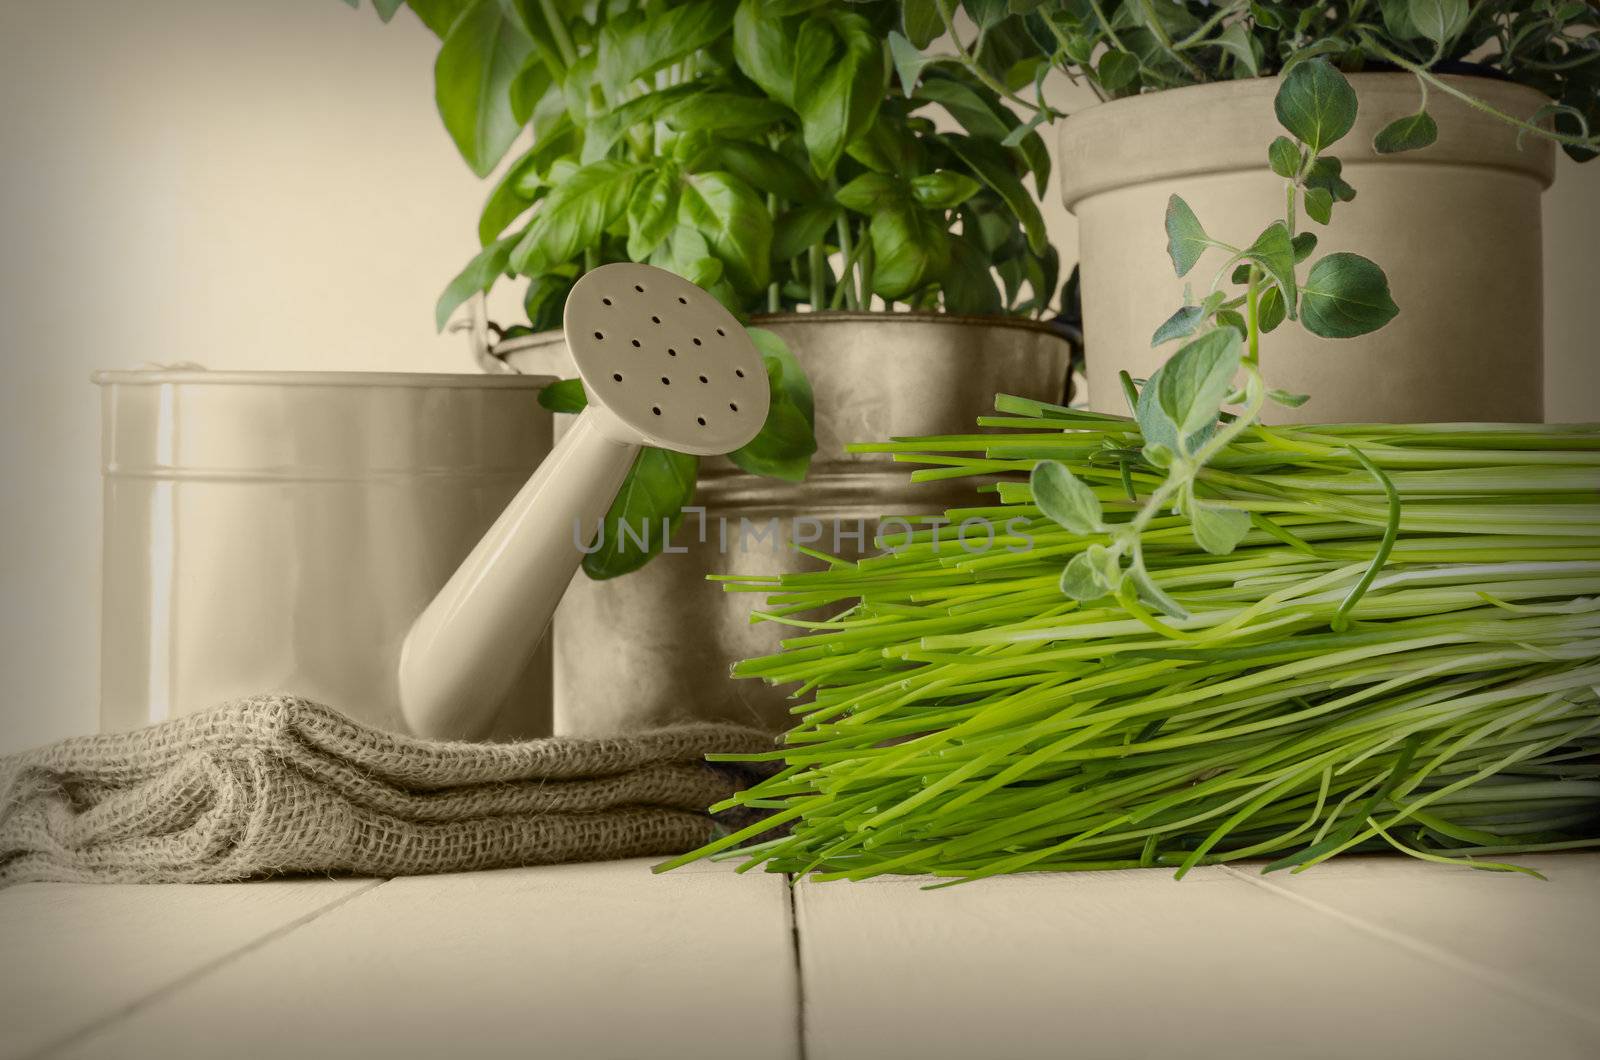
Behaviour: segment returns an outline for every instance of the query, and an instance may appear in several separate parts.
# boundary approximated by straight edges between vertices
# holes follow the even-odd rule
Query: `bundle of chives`
[[[799,683],[803,718],[772,757],[783,770],[725,804],[772,810],[770,818],[663,867],[710,855],[746,856],[746,866],[852,880],[884,873],[925,873],[965,880],[1018,871],[1200,865],[1255,857],[1299,871],[1345,851],[1394,848],[1424,859],[1516,870],[1495,857],[1600,845],[1600,426],[1460,425],[1248,426],[1198,476],[1205,502],[1248,513],[1252,529],[1228,556],[1199,550],[1184,516],[1157,517],[1143,532],[1144,560],[1156,584],[1189,614],[1180,620],[1151,614],[1130,597],[1075,602],[1057,587],[1066,562],[1108,536],[1073,534],[1043,516],[1024,476],[1041,460],[1058,460],[1092,488],[1111,526],[1131,518],[1162,474],[1138,458],[1142,442],[1134,420],[1004,397],[980,426],[1005,431],[855,447],[923,465],[915,480],[976,476],[995,501],[880,539],[881,554],[813,572],[730,582],[729,589],[770,594],[764,618],[801,629],[777,654],[740,663],[735,675]],[[817,621],[799,615],[843,604],[842,613]]]

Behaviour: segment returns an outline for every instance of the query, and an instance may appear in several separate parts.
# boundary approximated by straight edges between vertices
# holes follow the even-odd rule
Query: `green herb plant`
[[[889,42],[903,77],[914,77],[930,66],[960,65],[1028,116],[1027,128],[1062,116],[1043,93],[1044,74],[1056,67],[1104,100],[1204,83],[1284,74],[1300,63],[1319,56],[1347,74],[1371,69],[1407,71],[1416,77],[1420,94],[1418,112],[1387,125],[1376,137],[1375,148],[1384,153],[1423,148],[1435,140],[1438,126],[1427,108],[1432,94],[1448,95],[1531,134],[1555,139],[1577,161],[1594,158],[1600,145],[1600,7],[1577,0],[1352,0],[1346,3],[1308,3],[1291,0],[1027,0],[1021,3],[990,0],[905,0],[901,28]],[[1552,102],[1532,116],[1507,115],[1440,74],[1476,73],[1524,84],[1543,92]],[[978,32],[964,41],[952,16],[963,9]],[[929,54],[926,48],[943,34],[950,50]]]
[[[1286,212],[1246,245],[1232,245],[1208,234],[1188,204],[1176,194],[1170,198],[1165,218],[1169,255],[1178,276],[1188,276],[1210,250],[1226,254],[1203,295],[1178,309],[1153,334],[1152,345],[1181,340],[1185,342],[1140,390],[1123,374],[1143,439],[1142,459],[1167,474],[1132,520],[1109,528],[1092,491],[1059,463],[1043,462],[1033,471],[1035,494],[1047,514],[1079,533],[1110,533],[1111,541],[1076,555],[1063,571],[1061,587],[1072,599],[1091,600],[1114,594],[1130,612],[1147,605],[1171,617],[1187,618],[1187,612],[1151,580],[1143,557],[1142,534],[1165,511],[1188,518],[1196,543],[1210,553],[1226,556],[1251,529],[1249,513],[1209,502],[1197,489],[1198,472],[1253,424],[1267,399],[1298,406],[1307,398],[1267,388],[1260,370],[1260,338],[1288,319],[1298,319],[1309,332],[1327,338],[1350,338],[1380,329],[1398,312],[1381,267],[1361,256],[1343,252],[1322,256],[1300,280],[1299,267],[1316,251],[1317,234],[1296,229],[1301,214],[1327,225],[1335,202],[1349,200],[1356,192],[1342,179],[1340,160],[1326,151],[1355,125],[1358,99],[1344,76],[1324,59],[1299,64],[1282,78],[1274,105],[1279,120],[1290,135],[1278,137],[1267,150],[1269,165],[1286,183]],[[1242,404],[1240,412],[1223,417],[1223,405]]]
[[[1395,849],[1425,860],[1535,874],[1501,857],[1600,844],[1600,425],[1455,424],[1263,426],[1264,402],[1300,403],[1262,380],[1261,337],[1288,319],[1330,339],[1372,332],[1397,314],[1380,267],[1356,255],[1326,254],[1299,275],[1317,240],[1295,228],[1302,212],[1320,224],[1351,194],[1329,149],[1352,128],[1358,105],[1346,79],[1319,57],[1281,77],[1275,111],[1288,134],[1269,145],[1268,164],[1284,179],[1286,213],[1245,246],[1217,240],[1177,196],[1165,213],[1170,257],[1185,276],[1207,255],[1225,255],[1210,283],[1157,329],[1152,342],[1182,344],[1142,388],[1127,378],[1132,418],[1001,396],[988,433],[854,446],[924,465],[912,479],[996,478],[994,503],[951,511],[933,524],[882,535],[882,554],[812,572],[727,580],[730,590],[769,593],[764,618],[797,629],[776,654],[739,663],[735,675],[799,684],[801,721],[769,755],[782,770],[717,807],[765,808],[771,816],[664,866],[724,853],[779,871],[855,880],[883,873],[928,873],[955,882],[1020,871],[1172,866],[1180,876],[1199,865],[1262,857],[1268,870],[1304,870],[1349,850]],[[800,616],[844,604],[831,618]]]
[[[1047,149],[979,78],[958,67],[943,68],[907,94],[894,85],[883,38],[898,21],[899,6],[887,0],[845,4],[791,0],[373,0],[385,20],[406,5],[442,38],[434,76],[439,113],[463,157],[479,177],[499,173],[479,219],[480,250],[444,290],[435,312],[440,328],[465,300],[507,277],[524,280],[527,323],[494,329],[502,338],[557,327],[568,289],[581,273],[612,261],[641,261],[669,269],[708,290],[744,320],[765,312],[906,306],[964,314],[1047,315],[1057,302],[1058,266],[1038,205],[1050,172]],[[635,569],[666,544],[662,521],[675,525],[695,489],[696,458],[646,451],[607,518],[605,540],[583,563],[590,577],[607,578]],[[802,367],[771,332],[758,335],[771,380],[772,412],[760,436],[730,458],[745,471],[791,481],[804,478],[815,446],[810,391]],[[586,403],[577,379],[546,389],[545,406],[570,413]],[[930,115],[942,109],[961,131],[937,131]],[[635,545],[641,525],[651,530],[646,551]]]

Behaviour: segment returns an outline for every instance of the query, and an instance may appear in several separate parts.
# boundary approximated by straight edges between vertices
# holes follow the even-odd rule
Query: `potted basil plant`
[[[775,623],[756,624],[705,575],[777,575],[815,562],[789,546],[869,550],[880,513],[941,512],[950,498],[937,487],[910,491],[900,476],[845,453],[846,443],[886,436],[964,431],[999,390],[1059,401],[1073,350],[1060,329],[1043,322],[1057,313],[1061,278],[1037,202],[1049,177],[1049,151],[980,78],[957,66],[933,72],[907,94],[893,78],[885,38],[901,18],[898,4],[739,0],[590,4],[543,0],[410,0],[408,6],[442,37],[435,77],[440,114],[464,157],[480,176],[499,171],[478,227],[482,249],[450,284],[437,307],[440,326],[466,300],[505,279],[525,283],[526,323],[499,328],[493,353],[521,371],[562,374],[567,355],[556,328],[567,289],[584,271],[615,260],[647,261],[700,284],[750,323],[770,372],[773,411],[761,436],[726,461],[647,450],[633,470],[556,621],[556,727],[563,732],[607,732],[683,712],[784,724],[788,705],[777,693],[724,683],[730,663],[776,646]],[[572,379],[545,391],[547,406],[574,412],[585,398]]]
[[[1600,149],[1600,8],[1558,0],[1359,0],[1338,4],[1233,0],[1067,0],[1055,3],[965,2],[959,25],[952,4],[907,0],[891,47],[907,84],[953,65],[996,89],[1035,126],[1054,120],[1059,130],[1062,196],[1079,221],[1091,408],[1120,409],[1119,370],[1146,378],[1162,359],[1150,340],[1164,319],[1151,305],[1199,307],[1212,292],[1148,267],[1178,230],[1223,248],[1208,232],[1261,228],[1263,193],[1300,203],[1307,218],[1297,249],[1352,252],[1385,261],[1403,316],[1385,330],[1331,347],[1315,327],[1282,341],[1277,363],[1286,388],[1316,395],[1304,408],[1275,410],[1278,420],[1540,420],[1542,413],[1541,191],[1553,181],[1556,145],[1581,162]],[[1346,75],[1361,104],[1326,116],[1326,127],[1273,101],[1282,75],[1316,57]],[[1044,72],[1058,68],[1103,101],[1066,117],[1041,88]],[[1169,216],[1166,227],[1149,221],[1180,187],[1207,227]],[[1279,133],[1280,122],[1312,147],[1301,151]],[[1339,157],[1318,157],[1318,148],[1340,138]],[[1260,168],[1262,142],[1271,142],[1270,171]],[[1270,325],[1283,317],[1282,307],[1268,305]],[[1326,229],[1336,207],[1345,223]]]

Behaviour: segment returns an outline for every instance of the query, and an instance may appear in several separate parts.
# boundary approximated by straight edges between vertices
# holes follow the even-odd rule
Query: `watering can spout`
[[[481,739],[489,730],[537,648],[599,522],[604,518],[642,446],[649,445],[697,455],[721,455],[747,444],[763,426],[769,403],[767,376],[751,340],[732,315],[705,292],[674,274],[647,265],[619,263],[593,270],[575,283],[564,312],[564,333],[590,401],[539,468],[415,622],[403,644],[398,673],[402,713],[412,733],[430,738]]]

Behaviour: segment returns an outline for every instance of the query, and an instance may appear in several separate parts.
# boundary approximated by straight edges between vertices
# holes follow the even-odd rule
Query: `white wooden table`
[[[930,892],[916,878],[790,887],[784,879],[705,864],[656,878],[641,861],[388,880],[286,880],[222,886],[25,885],[0,892],[0,1057],[153,1057],[742,1057],[1313,1057],[1600,1058],[1600,853],[1522,859],[1549,874],[1550,882],[1394,859],[1348,859],[1296,876],[1221,868],[1198,871],[1179,884],[1165,871],[1022,876]]]

